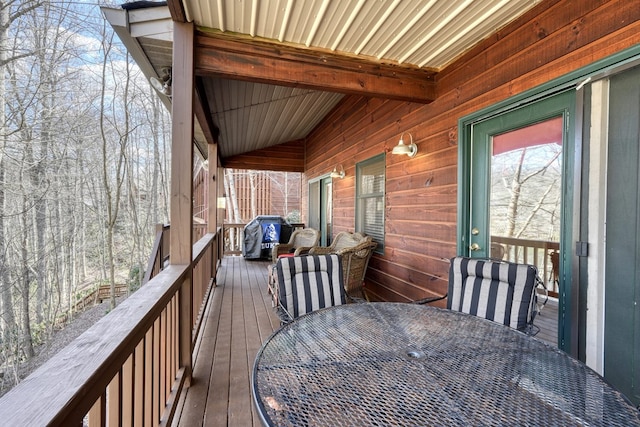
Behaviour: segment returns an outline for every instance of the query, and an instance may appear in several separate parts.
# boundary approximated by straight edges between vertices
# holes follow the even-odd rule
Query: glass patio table
[[[345,426],[524,425],[561,425],[628,426],[640,425],[640,413],[626,398],[586,365],[548,344],[502,325],[470,315],[421,305],[398,303],[361,303],[328,308],[303,316],[279,329],[264,343],[255,360],[252,381],[253,398],[263,423],[268,426]]]

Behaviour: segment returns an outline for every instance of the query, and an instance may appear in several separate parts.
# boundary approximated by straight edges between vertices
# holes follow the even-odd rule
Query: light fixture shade
[[[405,144],[403,138],[403,134],[400,139],[398,145],[392,149],[392,154],[402,155],[406,155],[411,158],[417,154],[417,147],[415,143],[413,143],[412,136],[409,132],[409,134],[412,142],[408,145]]]
[[[345,176],[345,172],[341,164],[340,167],[340,171],[337,170],[337,167],[334,167],[334,168],[330,175],[332,179],[333,178],[338,178],[343,179]]]
[[[170,74],[161,79],[154,76],[149,78],[150,83],[155,90],[164,95],[171,98],[171,76]]]

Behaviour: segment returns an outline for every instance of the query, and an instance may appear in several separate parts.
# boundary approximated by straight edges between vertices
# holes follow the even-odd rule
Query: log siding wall
[[[519,94],[640,43],[640,8],[637,3],[624,0],[597,1],[571,0],[546,0],[481,44],[437,75],[437,100],[427,105],[352,96],[346,97],[308,137],[306,145],[306,178],[310,180],[328,173],[335,165],[342,164],[346,172],[346,178],[333,181],[333,233],[345,230],[353,231],[355,226],[355,164],[383,152],[386,152],[386,196],[385,253],[372,258],[366,279],[369,295],[374,299],[398,301],[409,300],[447,292],[448,259],[456,254],[458,123],[460,118]],[[419,150],[416,158],[389,154],[403,132],[411,132]],[[309,197],[305,188],[302,196]],[[303,200],[305,210],[309,201]]]

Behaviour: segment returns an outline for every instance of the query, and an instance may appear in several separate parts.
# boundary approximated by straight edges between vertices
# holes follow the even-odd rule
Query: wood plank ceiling
[[[198,78],[199,125],[195,137],[201,150],[206,144],[205,139],[216,139],[223,164],[226,158],[288,142],[302,140],[347,93],[427,103],[436,98],[435,75],[475,45],[537,4],[538,0],[217,0],[171,0],[150,8],[148,2],[125,4],[122,10],[103,8],[105,15],[147,77],[160,76],[171,64],[171,19],[194,22],[198,31],[196,38],[196,74]]]

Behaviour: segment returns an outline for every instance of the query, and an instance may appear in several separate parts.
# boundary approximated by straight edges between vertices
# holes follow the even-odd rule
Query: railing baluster
[[[153,331],[153,341],[155,345],[153,347],[153,358],[152,371],[153,385],[152,391],[153,395],[152,402],[152,425],[158,425],[160,417],[160,412],[161,408],[160,401],[161,392],[160,375],[160,317],[154,322]]]
[[[153,376],[154,368],[153,358],[154,348],[154,332],[152,327],[147,332],[145,336],[145,352],[144,356],[145,360],[144,403],[143,413],[144,415],[144,426],[148,427],[152,425],[153,421],[154,393],[153,394],[154,384]]]
[[[193,293],[193,275],[187,275],[183,280],[179,292],[179,319],[180,323],[179,328],[179,336],[178,341],[180,366],[185,368],[185,374],[188,381],[190,379],[192,370],[192,359],[193,343],[194,337],[192,336],[193,326],[192,318],[194,310],[192,297]]]
[[[134,354],[133,375],[134,375],[133,398],[133,426],[143,426],[144,414],[144,379],[145,367],[144,352],[145,340],[143,339],[136,347]]]
[[[167,346],[167,307],[162,312],[160,319],[160,345],[159,352],[160,360],[159,358],[160,368],[159,374],[160,382],[160,414],[162,414],[162,410],[167,397],[167,380],[166,382],[167,368],[166,354]]]
[[[124,427],[133,426],[133,416],[134,394],[134,356],[132,353],[122,367],[122,421],[121,425]]]
[[[88,416],[88,427],[104,427],[106,424],[106,409],[105,405],[106,401],[106,395],[103,393],[94,404],[90,410]]]
[[[120,416],[122,407],[122,403],[121,399],[122,395],[121,388],[121,374],[119,371],[110,382],[107,388],[107,426],[112,427],[119,427],[121,424]]]
[[[169,390],[167,394],[169,396],[173,382],[176,377],[176,368],[174,362],[173,353],[175,345],[174,323],[175,309],[174,299],[172,299],[168,307],[167,326],[168,341],[167,350],[167,382]]]
[[[543,279],[546,285],[547,282],[548,283],[549,270],[548,270],[550,259],[550,255],[552,251],[549,249],[548,245],[544,245],[546,246],[544,250],[543,259],[543,270],[544,270],[543,274],[544,278]]]

